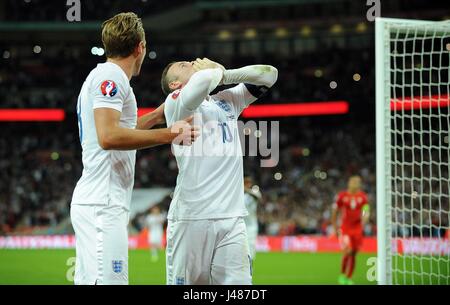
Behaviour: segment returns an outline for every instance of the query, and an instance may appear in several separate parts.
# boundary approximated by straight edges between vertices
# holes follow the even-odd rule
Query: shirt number
[[[222,122],[224,123],[219,123],[217,124],[221,127],[222,135],[222,142],[224,143],[228,142],[232,142],[233,140],[232,134],[230,129],[226,122]]]

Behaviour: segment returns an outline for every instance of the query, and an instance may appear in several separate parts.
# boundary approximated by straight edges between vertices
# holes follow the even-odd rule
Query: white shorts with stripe
[[[128,285],[128,236],[127,227],[129,219],[129,212],[121,206],[89,205],[71,205],[71,221],[75,232],[76,242],[76,251],[75,274],[74,281],[76,285]]]
[[[236,218],[201,220],[169,220],[168,224],[166,258],[166,275],[167,284],[172,285],[246,285],[252,285],[251,267],[245,222],[241,216]]]
[[[247,226],[247,231],[249,248],[249,252],[252,259],[253,260],[255,259],[256,253],[256,245],[258,234],[258,228],[256,227],[251,226]]]

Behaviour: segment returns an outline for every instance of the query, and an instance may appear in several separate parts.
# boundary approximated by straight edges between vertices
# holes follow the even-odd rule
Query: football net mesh
[[[388,167],[391,173],[389,181],[391,202],[389,209],[391,229],[390,243],[391,247],[390,256],[391,280],[393,284],[450,284],[450,252],[449,233],[450,211],[449,205],[450,199],[450,153],[449,136],[450,124],[449,105],[450,71],[450,23],[442,22],[419,23],[410,22],[390,27],[386,36],[389,59],[387,90],[390,94],[389,128],[390,140]]]

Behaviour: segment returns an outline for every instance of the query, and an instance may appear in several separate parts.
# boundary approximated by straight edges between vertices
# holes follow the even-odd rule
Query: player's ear
[[[179,81],[172,81],[170,82],[169,83],[169,88],[172,90],[176,90],[181,88],[182,87],[182,83]]]
[[[144,41],[140,41],[138,45],[136,47],[134,53],[135,56],[137,57],[143,53],[145,53],[146,47],[146,42]]]

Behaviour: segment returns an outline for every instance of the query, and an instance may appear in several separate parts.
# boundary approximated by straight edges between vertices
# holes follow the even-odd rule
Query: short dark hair
[[[105,50],[106,58],[122,58],[127,57],[132,54],[141,41],[145,41],[145,33],[141,19],[134,13],[130,12],[126,13],[120,13],[102,23],[102,40]]]
[[[165,95],[169,95],[173,91],[170,87],[169,84],[171,80],[169,80],[167,76],[168,72],[168,71],[172,65],[176,63],[177,62],[171,62],[165,67],[162,73],[161,80],[161,86],[162,90]]]

